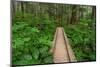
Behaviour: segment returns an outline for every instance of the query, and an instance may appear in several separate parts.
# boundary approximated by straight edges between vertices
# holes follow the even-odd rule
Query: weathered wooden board
[[[53,59],[54,63],[58,63],[69,62],[76,62],[77,61],[74,54],[72,49],[70,45],[69,44],[68,38],[67,37],[65,33],[63,28],[62,27],[58,27],[56,30],[54,37],[52,49],[50,50],[53,54]]]

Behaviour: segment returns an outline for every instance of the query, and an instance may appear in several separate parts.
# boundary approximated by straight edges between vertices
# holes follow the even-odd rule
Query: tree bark
[[[91,19],[95,19],[96,17],[96,7],[94,5],[92,8],[92,12]]]
[[[75,5],[73,5],[72,8],[72,12],[71,17],[70,24],[74,24],[76,22],[76,18],[77,10],[76,11],[77,6]]]
[[[12,7],[11,12],[12,10],[12,14],[14,17],[16,9],[15,8],[15,0],[10,1],[12,2],[12,6],[10,7]]]

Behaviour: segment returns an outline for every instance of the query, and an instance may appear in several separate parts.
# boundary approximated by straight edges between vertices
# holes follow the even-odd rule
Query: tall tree
[[[92,6],[92,12],[91,19],[95,19],[96,17],[96,7],[94,6]]]
[[[10,6],[12,7],[11,11],[13,12],[13,17],[15,14],[15,10],[16,12],[15,6],[16,8],[15,2],[16,4],[15,0],[11,0],[12,5]]]
[[[77,9],[77,5],[73,5],[72,8],[71,18],[70,23],[71,24],[75,23],[76,21],[77,10],[75,9]]]

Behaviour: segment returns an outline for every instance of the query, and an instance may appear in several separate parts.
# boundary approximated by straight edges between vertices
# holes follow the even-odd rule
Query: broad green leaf
[[[40,31],[36,28],[32,28],[31,31],[34,32],[38,32]]]
[[[24,38],[24,41],[28,41],[32,38],[27,37],[29,38]]]
[[[32,50],[32,56],[36,59],[38,59],[39,55],[39,50],[36,48],[34,47],[30,50]]]

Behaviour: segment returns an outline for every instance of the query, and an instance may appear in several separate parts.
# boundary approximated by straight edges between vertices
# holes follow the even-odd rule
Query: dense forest
[[[52,43],[54,36],[55,30],[56,32],[56,27],[63,27],[69,39],[70,44],[75,54],[77,61],[91,61],[96,60],[96,8],[95,6],[77,5],[66,4],[50,3],[29,2],[18,1],[16,3],[15,0],[12,4],[12,64],[18,65],[35,64],[40,64],[53,63],[53,60],[52,53],[50,53],[50,48],[52,47]]]

